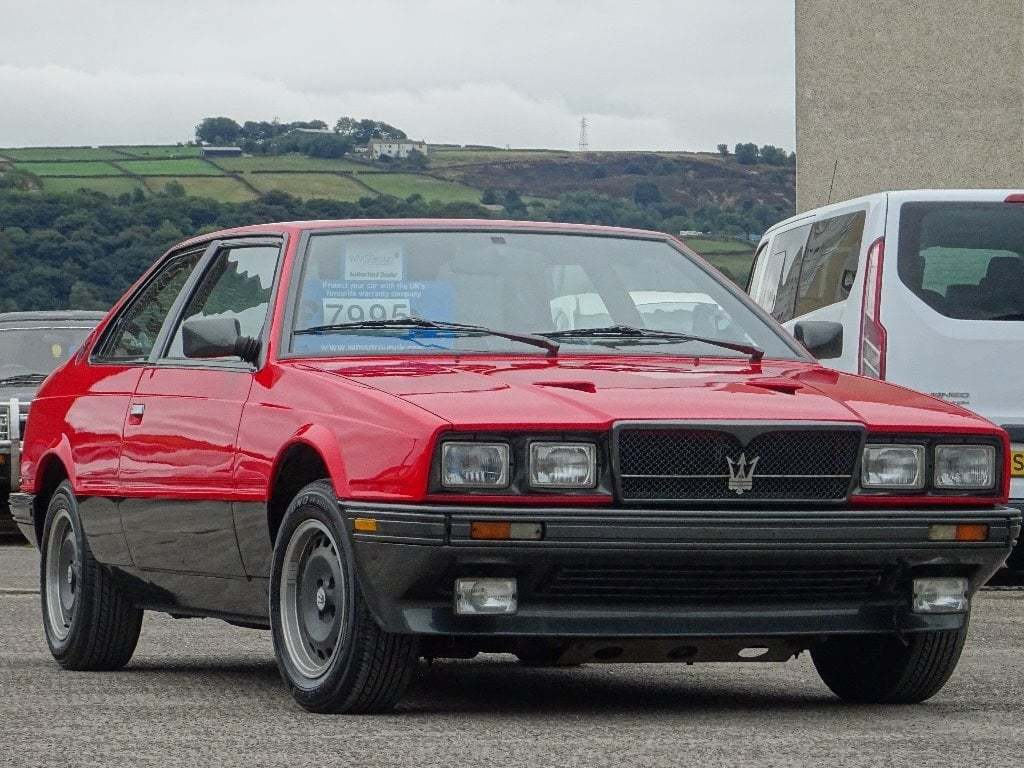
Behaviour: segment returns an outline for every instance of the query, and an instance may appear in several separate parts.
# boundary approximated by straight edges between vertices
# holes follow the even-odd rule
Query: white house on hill
[[[427,142],[408,140],[372,139],[369,143],[369,153],[372,159],[379,159],[384,156],[403,159],[408,157],[412,151],[417,151],[425,155],[429,154]]]

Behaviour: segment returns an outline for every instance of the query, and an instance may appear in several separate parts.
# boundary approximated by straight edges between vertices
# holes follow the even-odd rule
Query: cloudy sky
[[[241,121],[248,119],[322,119],[332,124],[339,115],[384,119],[427,141],[560,148],[576,145],[580,116],[589,119],[591,149],[712,149],[720,142],[754,141],[794,147],[793,0],[347,0],[91,0],[0,0],[4,29],[0,43],[0,146],[172,142],[191,139],[193,126],[204,116],[225,114]]]

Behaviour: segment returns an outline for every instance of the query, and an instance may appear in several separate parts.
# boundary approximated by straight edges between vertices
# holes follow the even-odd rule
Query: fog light
[[[517,609],[517,579],[477,578],[462,578],[455,581],[455,613],[463,615],[484,614],[508,614],[515,613]]]
[[[913,580],[913,612],[918,613],[962,613],[967,611],[969,602],[967,595],[968,581],[964,578],[923,578]]]

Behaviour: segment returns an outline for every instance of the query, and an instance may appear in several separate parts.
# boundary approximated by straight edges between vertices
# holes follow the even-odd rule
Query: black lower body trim
[[[598,637],[815,637],[838,634],[933,631],[960,628],[965,616],[916,614],[911,611],[911,580],[923,575],[956,575],[968,578],[972,594],[1001,566],[1021,528],[1017,510],[915,510],[740,513],[574,509],[516,509],[346,504],[360,583],[375,618],[387,631],[442,635]],[[456,577],[516,577],[520,603],[515,615],[463,616],[454,614],[452,592]],[[480,541],[471,539],[471,522],[502,518],[541,523],[544,537],[538,541]],[[930,524],[956,522],[985,522],[990,528],[989,541],[968,543],[929,541]],[[375,521],[355,529],[356,517]]]

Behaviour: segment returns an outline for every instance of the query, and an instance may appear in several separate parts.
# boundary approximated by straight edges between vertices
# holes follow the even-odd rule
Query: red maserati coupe
[[[676,240],[660,233],[586,226],[480,221],[293,221],[202,235],[170,250],[120,301],[75,355],[46,381],[32,405],[12,508],[20,527],[41,549],[42,611],[47,640],[59,664],[70,669],[114,669],[130,661],[146,609],[271,629],[280,671],[299,704],[313,711],[381,711],[397,703],[420,658],[506,652],[532,664],[652,661],[783,661],[807,649],[826,684],[845,701],[917,702],[936,694],[954,670],[965,639],[972,596],[1006,558],[1020,531],[1020,513],[1007,507],[1009,443],[1005,431],[960,408],[899,387],[822,368],[811,353],[841,343],[841,325],[801,322],[795,340],[724,278]],[[816,290],[811,273],[797,290]]]

